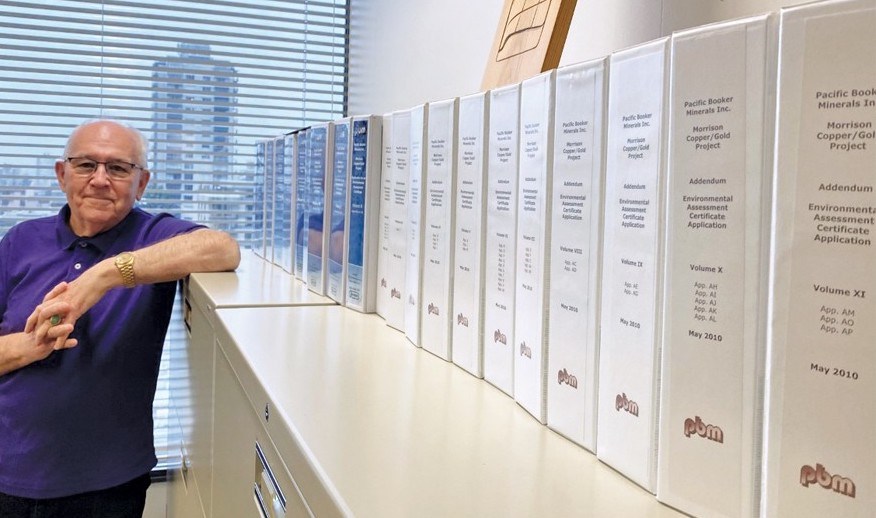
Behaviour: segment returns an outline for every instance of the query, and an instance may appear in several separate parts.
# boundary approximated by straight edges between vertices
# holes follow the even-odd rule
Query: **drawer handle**
[[[255,485],[255,496],[266,517],[274,517],[285,516],[286,504],[286,499],[258,442],[256,442],[257,469]],[[271,502],[270,508],[274,511],[268,514],[263,493],[264,490],[270,498]]]
[[[254,483],[254,499],[261,518],[271,518],[267,511],[259,488],[258,483]]]

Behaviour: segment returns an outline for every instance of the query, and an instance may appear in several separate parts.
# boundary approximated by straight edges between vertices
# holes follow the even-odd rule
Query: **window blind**
[[[55,214],[65,201],[53,174],[54,161],[61,156],[69,132],[86,119],[115,118],[139,128],[151,142],[147,162],[153,176],[140,207],[153,212],[164,211],[232,233],[245,249],[254,246],[260,219],[255,201],[255,141],[324,120],[340,119],[347,111],[348,4],[346,0],[248,1],[121,0],[117,1],[55,0],[51,1],[4,1],[0,9],[0,150],[0,236],[20,220]],[[163,463],[172,462],[177,452],[166,449],[169,384],[184,373],[171,373],[165,358],[155,402],[157,448]],[[184,352],[184,331],[177,312],[170,328],[164,355]]]

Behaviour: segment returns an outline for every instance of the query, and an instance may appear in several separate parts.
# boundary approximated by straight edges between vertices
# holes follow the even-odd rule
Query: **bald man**
[[[57,215],[18,223],[0,240],[0,516],[141,517],[151,469],[157,464],[153,444],[152,406],[162,348],[171,314],[177,281],[192,272],[235,270],[240,260],[239,246],[230,235],[164,214],[150,214],[136,207],[150,181],[146,140],[138,130],[111,119],[84,122],[70,134],[63,157],[55,163],[55,176],[68,201]]]

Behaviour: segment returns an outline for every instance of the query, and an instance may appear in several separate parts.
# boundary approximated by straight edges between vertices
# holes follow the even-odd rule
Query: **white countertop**
[[[241,263],[235,272],[197,273],[191,276],[190,289],[199,294],[195,298],[209,301],[210,309],[225,307],[277,306],[284,305],[327,305],[336,304],[333,300],[310,291],[304,283],[296,279],[289,273],[257,256],[251,250],[242,250],[241,255]]]
[[[681,515],[598,460],[595,456],[536,421],[510,398],[486,382],[441,359],[411,345],[400,332],[387,327],[377,315],[364,315],[342,307],[301,307],[226,308],[217,310],[218,338],[248,395],[263,391],[282,421],[281,432],[272,431],[272,438],[316,516],[341,513],[367,517],[412,516],[553,516],[668,517]]]

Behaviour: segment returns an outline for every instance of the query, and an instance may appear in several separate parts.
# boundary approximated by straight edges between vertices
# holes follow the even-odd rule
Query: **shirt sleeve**
[[[204,225],[177,218],[170,214],[166,213],[161,213],[156,215],[147,228],[145,232],[143,246],[147,246],[170,238],[179,235],[191,232],[198,229],[208,228]]]

